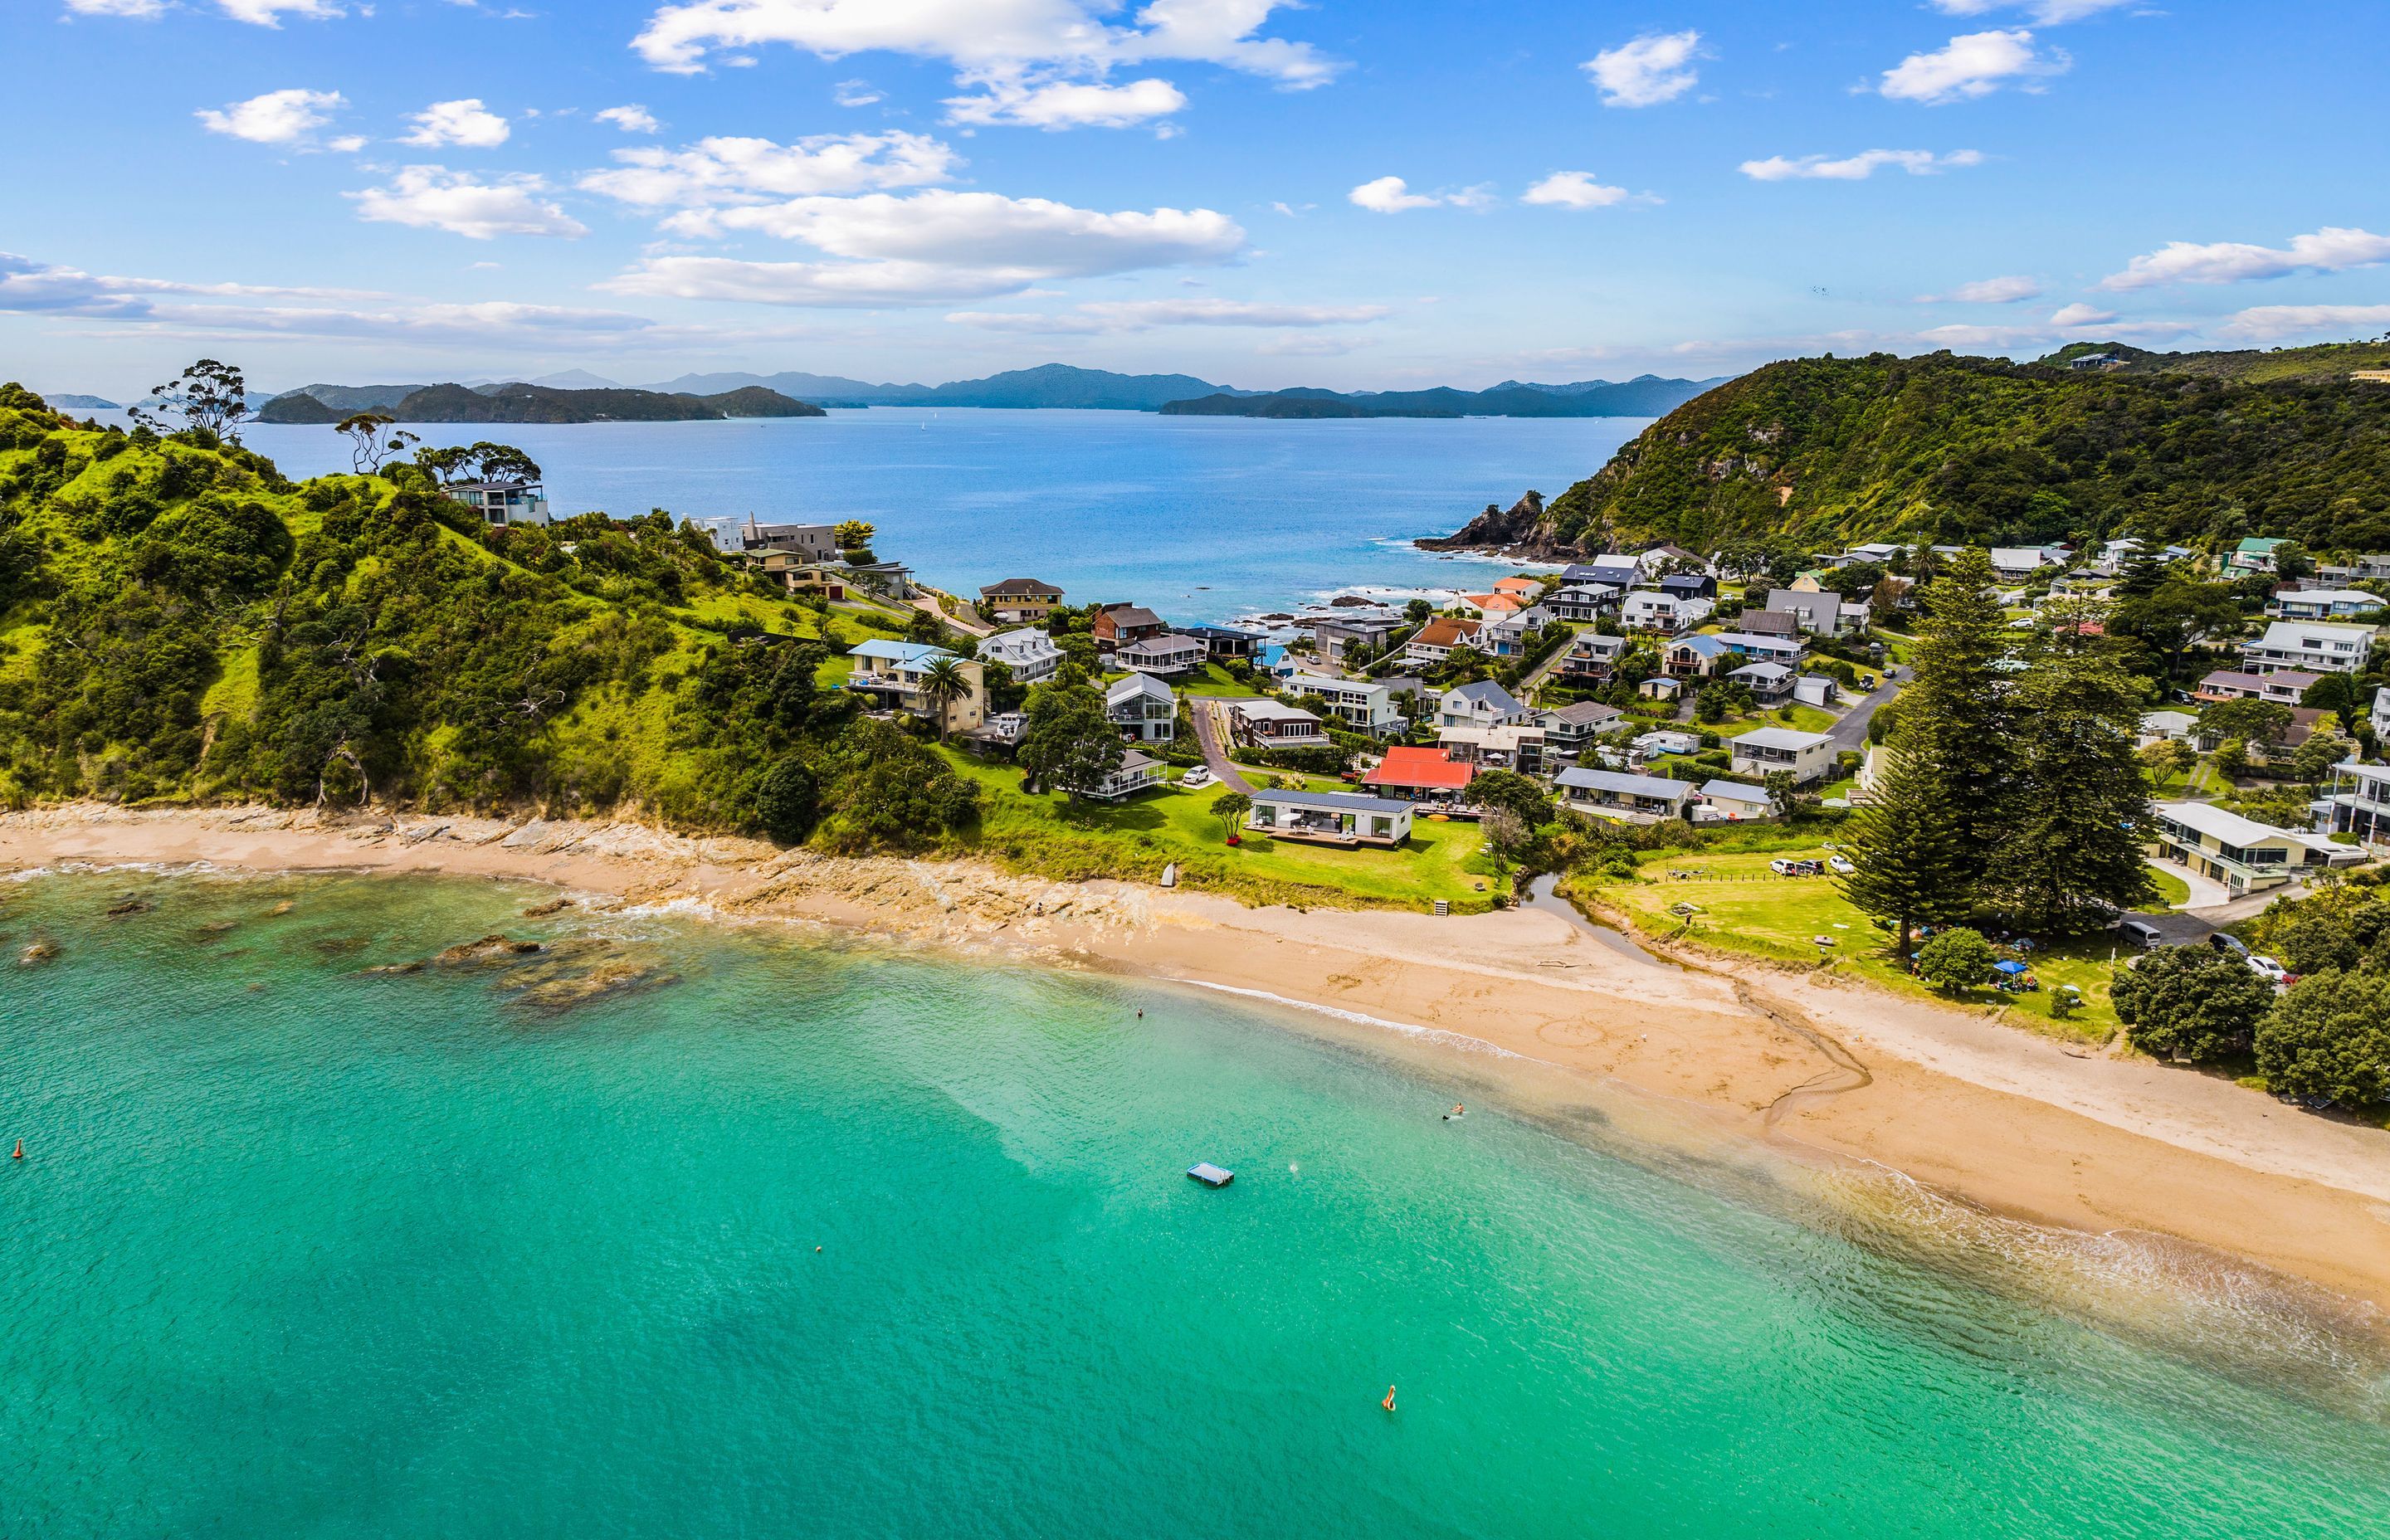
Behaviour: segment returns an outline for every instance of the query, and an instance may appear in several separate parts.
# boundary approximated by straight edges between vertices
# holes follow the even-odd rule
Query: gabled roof
[[[1764,789],[1725,779],[1715,778],[1701,786],[1701,795],[1711,800],[1772,805],[1773,800]]]
[[[1165,623],[1155,612],[1139,606],[1124,605],[1102,612],[1098,618],[1110,617],[1115,627],[1127,628],[1159,625]]]
[[[1161,635],[1145,638],[1119,648],[1120,654],[1125,656],[1153,657],[1193,650],[1204,650],[1203,643],[1198,638],[1175,633],[1166,633]]]
[[[1105,698],[1107,707],[1116,706],[1135,696],[1144,695],[1163,699],[1174,699],[1174,693],[1168,685],[1151,675],[1139,673],[1132,673],[1106,687]]]
[[[1625,713],[1619,708],[1594,701],[1579,701],[1545,712],[1546,716],[1573,726],[1589,727],[1624,717]]]
[[[1831,591],[1812,592],[1780,588],[1771,590],[1765,609],[1777,611],[1820,611],[1830,617],[1835,614],[1842,600],[1840,595]]]
[[[1057,586],[1042,581],[1030,578],[1013,578],[982,587],[980,591],[983,597],[992,598],[1013,597],[1059,597],[1062,591]]]
[[[982,644],[983,648],[1013,648],[1034,643],[1060,651],[1059,647],[1046,632],[1031,627],[1022,627],[996,634],[989,637]]]
[[[1690,651],[1705,658],[1715,658],[1725,655],[1730,649],[1717,635],[1696,635],[1680,638],[1670,645],[1670,652]]]
[[[2270,622],[2259,645],[2269,647],[2297,647],[2302,637],[2318,636],[2330,640],[2354,642],[2368,641],[2380,628],[2368,624],[2294,620],[2277,620]]]
[[[1443,618],[1432,621],[1414,635],[1412,642],[1432,647],[1454,647],[1474,640],[1482,628],[1478,622],[1455,618]]]
[[[1364,784],[1452,789],[1464,789],[1474,777],[1477,767],[1467,763],[1455,761],[1441,748],[1396,747],[1388,750],[1381,764],[1367,775]]]
[[[2241,540],[2236,547],[2237,553],[2255,555],[2270,555],[2280,545],[2284,543],[2284,537],[2251,537]]]
[[[1784,665],[1767,661],[1761,661],[1733,670],[1726,676],[1729,678],[1750,678],[1772,683],[1792,676],[1792,671]]]
[[[1317,724],[1320,719],[1314,713],[1292,704],[1271,698],[1258,697],[1235,700],[1231,705],[1233,713],[1255,721],[1291,721],[1299,719]]]
[[[1513,714],[1523,712],[1524,708],[1509,690],[1497,682],[1487,680],[1458,686],[1446,692],[1443,699],[1448,703],[1456,699],[1473,705],[1487,705],[1505,714]]]

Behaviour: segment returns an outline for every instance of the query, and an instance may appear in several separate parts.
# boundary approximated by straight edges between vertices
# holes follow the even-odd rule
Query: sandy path
[[[348,867],[521,878],[647,901],[699,896],[727,915],[812,920],[1065,963],[1197,982],[1442,1031],[1694,1107],[1725,1131],[1871,1161],[2003,1213],[2081,1228],[2150,1230],[2238,1253],[2382,1305],[2390,1305],[2390,1135],[2306,1116],[2229,1084],[2136,1059],[2075,1057],[2052,1040],[1847,982],[1741,964],[1728,973],[1653,963],[1603,943],[1559,915],[1532,909],[1452,918],[1378,911],[1247,909],[1226,898],[1117,883],[1054,884],[968,866],[880,858],[845,862],[740,841],[691,841],[636,827],[415,818],[326,828],[287,812],[130,813],[80,806],[0,816],[0,869],[84,861],[199,862],[267,869]],[[1498,1074],[1498,1061],[1479,1054],[1471,1068]]]

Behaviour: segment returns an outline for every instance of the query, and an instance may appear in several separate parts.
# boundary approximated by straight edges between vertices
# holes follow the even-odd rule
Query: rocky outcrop
[[[1523,560],[1565,562],[1587,559],[1587,553],[1574,544],[1557,539],[1547,523],[1545,502],[1540,494],[1531,489],[1507,510],[1490,503],[1484,511],[1451,536],[1420,539],[1414,543],[1420,550],[1487,553]]]

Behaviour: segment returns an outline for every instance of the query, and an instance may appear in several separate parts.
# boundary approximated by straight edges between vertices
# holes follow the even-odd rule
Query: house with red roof
[[[1443,748],[1399,746],[1388,749],[1382,762],[1364,777],[1364,783],[1380,795],[1413,802],[1455,802],[1461,798],[1477,773],[1476,765],[1453,759]]]

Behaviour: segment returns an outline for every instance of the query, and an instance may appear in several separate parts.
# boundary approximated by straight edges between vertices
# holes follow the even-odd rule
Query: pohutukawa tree
[[[377,475],[385,460],[418,441],[417,435],[402,430],[384,436],[383,430],[393,427],[397,419],[381,412],[368,411],[352,414],[334,426],[336,431],[350,441],[354,472],[361,475]]]
[[[238,443],[240,425],[248,415],[244,375],[238,367],[210,359],[202,359],[186,367],[180,377],[152,388],[148,404],[131,407],[128,414],[135,421],[161,433],[197,428],[228,443]]]

